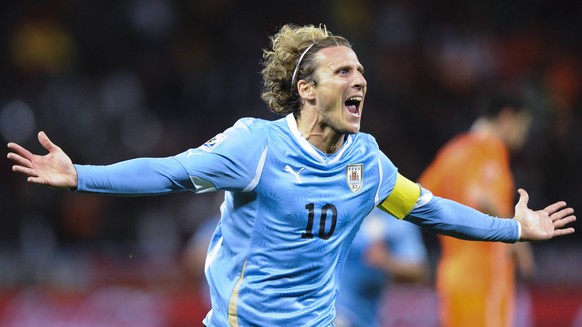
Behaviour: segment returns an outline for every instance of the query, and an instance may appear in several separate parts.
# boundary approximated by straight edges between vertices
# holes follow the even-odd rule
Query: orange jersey
[[[511,326],[514,291],[514,266],[511,254],[511,245],[497,242],[483,242],[465,241],[450,237],[440,236],[442,250],[436,274],[437,289],[441,300],[441,315],[443,326],[496,326]],[[489,214],[501,217],[512,217],[515,190],[510,166],[508,150],[501,141],[490,135],[474,133],[466,133],[456,137],[441,149],[433,162],[420,177],[419,183],[436,195],[454,200]]]

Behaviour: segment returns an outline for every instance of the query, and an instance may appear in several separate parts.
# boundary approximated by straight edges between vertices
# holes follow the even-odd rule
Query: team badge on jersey
[[[201,146],[199,148],[205,151],[210,152],[215,148],[227,138],[225,134],[219,134],[209,140]]]
[[[363,164],[349,164],[346,169],[346,178],[347,184],[350,190],[355,193],[359,192],[362,186],[363,182]]]

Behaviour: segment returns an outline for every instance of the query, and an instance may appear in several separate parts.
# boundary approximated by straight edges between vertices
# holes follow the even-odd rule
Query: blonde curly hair
[[[292,112],[297,113],[301,110],[302,103],[296,88],[296,82],[303,79],[316,83],[312,75],[316,68],[315,55],[320,49],[336,46],[343,46],[352,47],[351,43],[343,37],[332,35],[324,25],[315,26],[311,25],[299,26],[288,24],[282,27],[277,34],[270,37],[271,49],[263,49],[263,68],[261,72],[263,77],[263,90],[261,96],[268,105],[271,111],[277,114],[284,115]],[[293,82],[293,74],[296,69],[296,75]],[[301,62],[297,62],[302,55]]]

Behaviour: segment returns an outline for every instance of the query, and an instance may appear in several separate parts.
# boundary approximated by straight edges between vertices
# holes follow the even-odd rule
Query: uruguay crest
[[[359,192],[362,186],[363,182],[363,164],[349,164],[346,169],[346,181],[348,186],[351,191],[355,193]]]

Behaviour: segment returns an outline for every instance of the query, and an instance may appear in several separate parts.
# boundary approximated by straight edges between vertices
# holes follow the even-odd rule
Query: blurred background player
[[[456,136],[440,149],[434,160],[422,174],[419,180],[420,184],[429,189],[437,196],[447,197],[495,216],[512,217],[515,188],[510,162],[511,153],[520,149],[526,141],[532,118],[530,113],[519,96],[513,92],[496,90],[480,100],[477,106],[478,116],[469,131]],[[516,266],[525,278],[533,274],[534,262],[529,243],[512,244],[471,242],[440,235],[441,253],[436,272],[436,285],[440,300],[440,318],[444,327],[456,326],[465,327],[494,326],[514,326]]]
[[[182,261],[184,270],[191,281],[197,285],[196,291],[196,295],[204,306],[205,312],[211,309],[210,293],[208,284],[205,278],[205,263],[210,242],[220,220],[221,215],[220,210],[216,210],[216,212],[204,218],[186,243],[182,253]],[[224,199],[224,191],[217,191],[212,194],[207,194],[209,197],[208,206],[214,208],[220,208]]]
[[[354,240],[345,265],[342,282],[336,301],[336,315],[335,326],[340,327],[369,327],[380,326],[379,319],[383,296],[390,282],[426,282],[428,278],[427,252],[423,242],[421,231],[417,226],[407,222],[394,219],[380,209],[374,209],[364,221]]]

